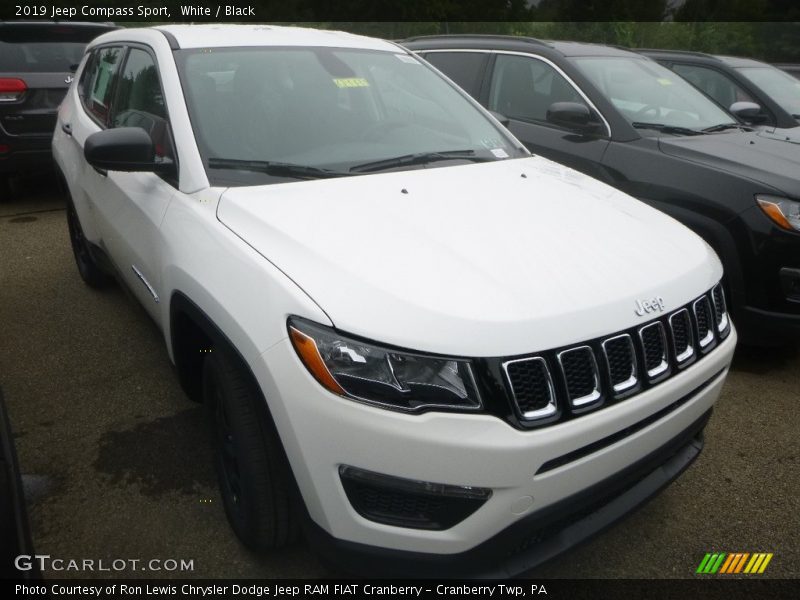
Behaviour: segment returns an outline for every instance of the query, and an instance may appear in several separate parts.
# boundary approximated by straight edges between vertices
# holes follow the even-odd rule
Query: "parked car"
[[[772,66],[774,66],[792,75],[796,78],[800,79],[800,64],[782,63],[777,63]]]
[[[800,119],[800,82],[785,72],[769,64],[751,59],[672,50],[636,50],[682,76],[721,105],[752,125],[783,128],[796,128]]]
[[[7,413],[2,391],[0,388],[0,579],[37,580],[41,575],[35,561],[27,560],[34,555],[29,526],[22,481],[19,469],[11,424]],[[20,570],[15,567],[17,557],[22,556],[28,558]]]
[[[171,26],[111,32],[92,42],[58,116],[53,142],[55,158],[71,193],[67,220],[79,273],[90,286],[104,285],[114,270],[160,327],[186,392],[207,405],[218,450],[216,461],[223,503],[232,528],[248,548],[277,548],[288,541],[299,522],[315,551],[361,572],[471,575],[521,572],[595,533],[644,501],[687,467],[703,447],[700,435],[725,378],[737,338],[726,309],[718,258],[702,240],[677,222],[616,190],[530,153],[470,97],[409,52],[389,42],[337,32],[262,26]]]
[[[743,340],[751,344],[778,345],[800,339],[800,178],[800,147],[771,131],[751,131],[690,84],[666,68],[641,55],[608,46],[501,36],[438,36],[411,39],[403,43],[436,66],[491,110],[504,116],[512,133],[534,152],[591,175],[671,215],[701,235],[721,255],[732,312]]]
[[[13,174],[52,166],[51,141],[56,119],[57,108],[64,96],[87,43],[96,36],[114,29],[113,25],[99,23],[0,21],[0,199],[8,190],[8,180]]]

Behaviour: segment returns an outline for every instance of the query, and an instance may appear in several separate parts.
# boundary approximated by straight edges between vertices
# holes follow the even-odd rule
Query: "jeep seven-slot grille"
[[[620,400],[661,382],[699,359],[730,333],[730,323],[722,288],[720,283],[710,291],[687,305],[633,329],[565,348],[546,351],[533,356],[503,361],[503,367],[518,418],[529,425],[549,423]]]

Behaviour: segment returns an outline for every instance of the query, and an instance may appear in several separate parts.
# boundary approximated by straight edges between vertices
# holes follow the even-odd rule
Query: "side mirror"
[[[767,116],[762,111],[761,106],[753,102],[742,101],[733,103],[728,110],[738,118],[745,121],[753,123],[758,123],[767,120]]]
[[[490,110],[489,113],[502,125],[507,128],[510,123],[510,119],[504,115],[495,111]]]
[[[581,103],[573,102],[557,102],[550,105],[546,114],[546,120],[554,125],[584,133],[594,132],[600,129],[600,123],[593,119],[591,112],[587,106]]]
[[[84,147],[84,155],[88,163],[97,169],[115,171],[140,172],[167,172],[174,168],[174,164],[170,160],[156,161],[154,144],[149,134],[144,130],[138,127],[121,127],[97,132],[87,137]]]

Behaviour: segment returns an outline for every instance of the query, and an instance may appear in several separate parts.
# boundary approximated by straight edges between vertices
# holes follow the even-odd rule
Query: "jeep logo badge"
[[[636,308],[635,312],[639,316],[643,316],[650,313],[657,312],[663,312],[665,309],[664,299],[660,295],[647,300],[635,300]]]

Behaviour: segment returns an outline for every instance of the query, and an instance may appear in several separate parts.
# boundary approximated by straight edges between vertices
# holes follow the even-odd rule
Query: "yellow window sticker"
[[[336,86],[340,88],[348,88],[365,87],[369,87],[369,84],[367,80],[363,78],[335,78],[333,80]]]
[[[667,78],[658,78],[657,81],[663,86],[668,86],[673,84],[673,81]]]

